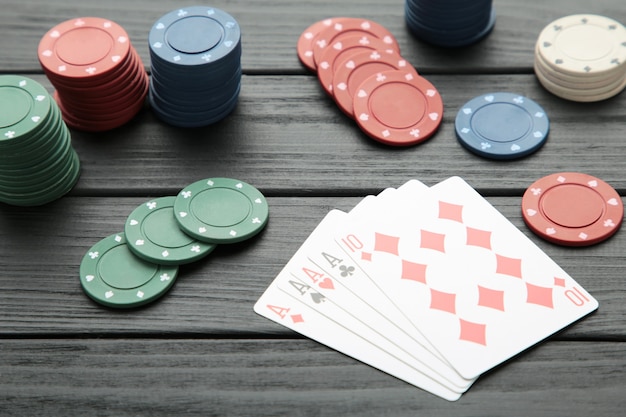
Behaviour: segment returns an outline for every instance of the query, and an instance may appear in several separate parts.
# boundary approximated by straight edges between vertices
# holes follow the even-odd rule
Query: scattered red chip
[[[346,35],[336,37],[332,44],[322,52],[317,70],[317,74],[321,85],[328,94],[332,95],[334,73],[336,72],[338,64],[342,62],[351,56],[363,51],[382,51],[385,53],[391,54],[395,52],[393,48],[386,44],[380,39],[371,35],[364,34],[360,35]]]
[[[436,132],[442,120],[443,112],[443,104],[442,99],[436,88],[429,81],[410,70],[405,69],[381,72],[373,75],[368,78],[356,89],[353,97],[355,119],[362,130],[372,138],[386,144],[398,146],[407,146],[423,142]]]
[[[318,79],[326,92],[333,97],[339,108],[348,115],[356,118],[358,124],[365,133],[377,141],[394,146],[406,146],[420,143],[433,135],[441,124],[443,113],[443,102],[436,88],[429,82],[418,74],[417,70],[401,56],[397,40],[387,29],[375,22],[363,19],[341,17],[314,23],[301,35],[298,44],[298,56],[304,65],[317,72]]]
[[[319,21],[313,24],[303,31],[298,40],[297,45],[297,53],[300,60],[305,67],[315,72],[317,67],[316,63],[313,56],[313,43],[315,38],[319,33],[333,24],[340,21],[345,18],[331,18]]]
[[[313,57],[316,65],[318,67],[323,50],[333,43],[334,39],[338,36],[351,35],[371,35],[380,39],[387,45],[394,49],[396,52],[400,53],[398,43],[394,36],[383,26],[375,22],[368,20],[356,18],[343,18],[320,32],[315,38],[313,42]]]
[[[568,172],[564,172],[549,175],[538,180],[527,189],[522,198],[522,212],[525,222],[532,231],[541,237],[551,242],[567,246],[587,246],[595,244],[607,239],[617,232],[622,222],[624,211],[620,196],[608,183],[587,174]]]
[[[382,51],[365,51],[354,54],[338,64],[337,69],[334,75],[332,91],[337,105],[348,115],[352,117],[354,116],[353,106],[354,94],[359,86],[368,78],[372,75],[383,72],[393,70],[402,70],[412,73],[416,78],[418,75],[414,67],[403,58],[395,52],[389,53]]]
[[[119,25],[109,20],[95,17],[84,17],[66,21],[50,29],[41,39],[38,50],[38,55],[41,65],[52,73],[64,77],[86,78],[105,74],[127,58],[130,48],[130,42],[126,31]]]

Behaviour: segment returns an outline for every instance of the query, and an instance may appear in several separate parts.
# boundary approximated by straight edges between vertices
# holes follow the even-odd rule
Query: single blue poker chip
[[[228,55],[216,60],[203,53],[200,57],[202,62],[199,62],[194,65],[189,64],[189,59],[177,58],[169,61],[165,60],[151,47],[150,51],[151,67],[156,67],[162,76],[168,78],[173,78],[186,85],[195,84],[202,81],[206,82],[215,83],[219,80],[227,76],[241,65],[242,48],[240,42],[232,48]]]
[[[481,156],[492,159],[514,159],[528,155],[536,151],[546,142],[549,131],[549,119],[543,108],[533,100],[517,94],[505,92],[496,92],[482,95],[474,98],[462,106],[457,114],[455,122],[455,131],[460,144],[472,152]]]
[[[166,123],[177,127],[192,128],[205,126],[216,123],[224,118],[234,111],[238,103],[239,88],[229,100],[224,102],[208,111],[203,113],[196,113],[188,111],[178,111],[172,108],[171,104],[162,103],[162,100],[157,99],[156,92],[151,90],[148,95],[149,102],[153,111],[157,117]]]
[[[240,44],[241,34],[239,25],[233,17],[221,9],[203,6],[193,6],[172,11],[158,19],[154,24],[149,33],[149,43],[152,53],[163,61],[177,66],[192,65],[203,65],[217,62],[221,59],[229,57]]]
[[[167,105],[184,107],[188,107],[190,112],[196,112],[202,109],[207,109],[212,108],[230,99],[240,89],[241,83],[241,70],[237,70],[228,80],[224,80],[219,87],[197,89],[192,90],[177,88],[178,84],[165,82],[154,74],[150,82],[150,88],[152,92],[161,98],[165,99]]]

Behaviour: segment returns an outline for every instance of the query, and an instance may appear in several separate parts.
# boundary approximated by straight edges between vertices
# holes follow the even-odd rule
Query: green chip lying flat
[[[124,231],[130,250],[137,256],[145,260],[162,265],[179,265],[189,263],[202,258],[212,252],[216,245],[199,241],[182,232],[174,216],[174,202],[176,198],[172,196],[158,198],[147,202],[137,207],[130,215],[126,221]]]
[[[234,243],[248,239],[260,232],[268,222],[269,216],[269,208],[265,197],[254,187],[242,181],[226,178],[210,178],[193,183],[184,188],[178,195],[174,203],[175,217],[183,231],[201,241],[213,243]]]
[[[80,282],[86,294],[95,301],[106,306],[117,308],[127,308],[140,306],[155,300],[165,294],[175,281],[178,273],[178,266],[162,266],[147,262],[134,255],[128,248],[124,234],[120,233],[109,236],[97,243],[87,251],[81,262],[80,269]]]

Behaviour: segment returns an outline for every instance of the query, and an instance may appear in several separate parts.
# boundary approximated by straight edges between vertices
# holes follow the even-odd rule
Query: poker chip
[[[297,54],[299,59],[304,66],[310,70],[315,72],[318,69],[313,55],[313,47],[314,41],[320,32],[329,27],[333,24],[340,21],[345,18],[329,18],[314,23],[303,31],[299,37],[297,43]]]
[[[149,40],[152,76],[148,97],[153,111],[159,119],[169,124],[180,127],[198,127],[212,124],[224,118],[236,108],[241,86],[241,32],[238,23],[231,15],[219,9],[205,6],[193,6],[172,11],[159,18],[153,25],[149,34]]]
[[[573,88],[565,86],[564,83],[558,83],[549,78],[545,74],[542,69],[535,66],[535,74],[541,86],[551,93],[561,98],[572,101],[579,102],[595,102],[608,99],[620,93],[626,86],[626,78],[619,81],[619,83],[601,87],[580,88],[580,87]],[[586,84],[581,86],[587,86]]]
[[[178,275],[178,267],[159,265],[145,261],[133,254],[128,247],[126,239],[123,233],[118,233],[107,237],[97,243],[89,249],[82,259],[80,266],[80,282],[85,293],[96,302],[106,306],[117,308],[126,308],[137,307],[151,302],[163,296],[173,285]]]
[[[200,259],[211,253],[216,246],[208,243],[198,241],[181,231],[174,217],[174,205],[175,197],[170,196],[153,199],[139,206],[128,216],[124,229],[129,248],[135,255],[147,261],[162,265],[177,265],[189,263]]]
[[[382,143],[395,146],[405,146],[420,143],[435,133],[441,121],[443,106],[440,95],[431,83],[419,75],[416,69],[400,54],[396,39],[387,29],[375,22],[358,18],[337,17],[314,23],[301,34],[297,44],[298,57],[306,67],[316,72],[321,86],[334,100],[339,108],[349,117],[354,118],[355,100],[359,100],[361,107],[357,124],[368,136]],[[381,74],[394,71],[399,72],[402,79],[381,83]],[[363,100],[366,89],[360,88],[370,77],[375,77],[366,88],[374,88],[373,95]],[[399,109],[397,103],[414,106]],[[424,91],[432,96],[423,97]],[[396,114],[387,109],[396,109]]]
[[[198,181],[187,186],[178,194],[174,203],[174,215],[182,230],[189,235],[201,241],[212,243],[234,243],[248,239],[261,231],[267,223],[269,218],[269,209],[265,198],[255,187],[239,180],[227,178],[211,178]]]
[[[511,159],[523,157],[536,151],[546,142],[549,130],[549,119],[542,107],[534,101],[528,98],[517,94],[505,92],[494,92],[475,97],[463,105],[458,112],[455,121],[455,129],[457,138],[460,144],[473,153],[490,159]]]
[[[248,239],[258,234],[268,222],[269,208],[264,196],[254,187],[242,181],[228,178],[214,178],[196,182],[186,187],[176,196],[159,197],[145,202],[134,209],[124,222],[124,232],[108,236],[96,244],[84,255],[80,267],[80,279],[84,292],[96,302],[110,307],[125,308],[141,306],[157,299],[166,293],[178,276],[178,266],[200,260],[214,251],[217,243],[234,243]]]
[[[132,45],[127,33],[121,26],[110,20],[96,17],[81,17],[63,22],[52,28],[40,39],[38,50],[38,59],[48,78],[56,90],[54,96],[62,112],[63,118],[67,125],[78,130],[97,132],[115,129],[130,121],[142,108],[148,92],[149,79],[140,57]]]
[[[363,131],[375,140],[389,145],[404,146],[420,143],[431,137],[438,128],[441,122],[443,113],[443,103],[441,97],[435,87],[424,78],[409,70],[393,70],[375,74],[363,81],[354,94],[354,109],[355,119]]]
[[[405,20],[410,31],[419,39],[437,46],[446,47],[463,47],[476,43],[488,35],[494,27],[496,19],[495,10],[492,6],[492,0],[478,0],[471,2],[460,0],[405,0]]]
[[[567,100],[582,102],[591,102],[604,100],[619,94],[626,86],[626,28],[620,23],[608,17],[590,14],[575,14],[556,19],[545,27],[538,36],[535,48],[534,70],[539,83],[551,93]]]
[[[536,62],[534,65],[536,71],[541,73],[546,79],[556,84],[560,87],[576,90],[580,89],[582,91],[590,89],[604,88],[609,87],[613,84],[617,84],[623,80],[622,76],[618,73],[610,76],[600,75],[587,75],[582,84],[580,78],[555,70],[550,70],[546,69],[547,62],[540,56],[536,54],[536,60],[542,63]]]
[[[393,70],[403,70],[417,77],[417,72],[408,61],[393,51],[391,53],[375,51],[364,51],[349,56],[337,65],[337,70],[334,75],[333,82],[333,92],[336,103],[342,111],[351,117],[354,116],[353,106],[354,94],[362,83],[372,75],[386,71]]]
[[[617,232],[621,225],[624,212],[622,201],[618,193],[608,184],[602,180],[587,174],[571,172],[565,172],[548,175],[534,182],[525,192],[522,199],[522,214],[525,222],[532,231],[544,239],[557,244],[568,246],[588,246],[598,243],[607,239]]]
[[[385,372],[449,401],[457,401],[483,376],[598,309],[598,301],[499,211],[462,178],[454,176],[429,187],[413,179],[397,187],[387,187],[377,195],[368,195],[345,213],[329,212],[254,304],[254,311],[261,316]],[[415,325],[441,358],[433,361],[432,350],[416,350],[414,340],[401,341],[386,352],[392,355],[400,349],[417,354],[415,358],[433,366],[431,370],[438,380],[407,377],[400,367],[388,367],[388,362],[380,354],[364,355],[364,346],[373,332],[390,340],[398,340],[386,320],[364,319],[362,305],[377,306],[382,296],[402,313],[391,319],[399,329]],[[320,323],[316,331],[303,326],[303,314],[322,311],[323,300],[336,294],[337,282],[360,298],[358,303],[337,296],[335,307],[364,321],[330,320]],[[605,255],[598,252],[586,256],[594,262],[589,267],[604,265]],[[290,310],[278,301],[287,297],[301,301],[297,309]],[[622,255],[621,241],[609,250]],[[356,337],[349,340],[337,336],[349,333]],[[575,257],[580,255],[571,251],[559,253]],[[321,242],[334,242],[332,250]],[[337,231],[336,224],[350,226]]]
[[[71,135],[61,116],[59,108],[43,86],[30,78],[14,75],[1,75],[0,80],[0,202],[18,206],[37,206],[51,202],[61,197],[71,190],[80,177],[80,163],[77,155],[71,145]]]
[[[334,76],[338,69],[339,64],[346,60],[351,56],[361,52],[376,52],[382,55],[390,55],[395,53],[395,50],[378,38],[367,35],[359,35],[342,38],[336,41],[322,52],[319,65],[317,68],[317,73],[320,84],[328,94],[332,95]]]
[[[371,36],[381,39],[385,45],[399,53],[400,49],[396,38],[384,27],[376,22],[370,20],[355,18],[343,18],[334,22],[329,26],[318,33],[313,42],[313,56],[315,63],[319,66],[320,59],[323,51],[341,39],[352,36]]]

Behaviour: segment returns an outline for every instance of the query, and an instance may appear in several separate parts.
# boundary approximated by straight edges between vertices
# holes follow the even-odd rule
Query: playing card
[[[406,208],[419,203],[421,196],[430,189],[419,181],[413,179],[408,181],[397,189],[386,189],[373,199],[368,200],[367,204],[363,203],[357,205],[358,209],[354,209],[349,212],[350,221],[358,223],[363,222],[369,222],[373,219],[386,220],[393,222],[398,218],[396,213],[403,213]],[[350,280],[359,285],[350,285],[351,290],[361,298],[370,304],[378,311],[394,323],[398,324],[422,346],[427,349],[441,361],[446,362],[443,357],[430,343],[395,304],[393,298],[388,297],[377,282],[378,276],[364,274],[357,263],[353,272],[364,278]],[[340,249],[338,257],[345,258],[345,245],[335,245]],[[333,268],[337,267],[337,262],[328,261],[329,266]]]
[[[385,188],[382,192],[375,196],[367,196],[362,200],[352,209],[348,213],[351,218],[366,219],[372,216],[376,216],[379,210],[386,210],[400,204],[400,200],[406,198],[415,198],[422,191],[428,190],[427,186],[418,180],[412,179],[403,184],[397,188]]]
[[[352,315],[380,336],[395,345],[395,349],[399,349],[410,356],[414,367],[439,383],[448,386],[451,391],[464,392],[473,381],[464,379],[447,364],[435,355],[424,346],[425,340],[391,302],[383,297],[379,289],[357,270],[340,257],[345,257],[331,237],[338,223],[344,221],[347,214],[338,210],[332,210],[319,224],[278,275],[272,285],[280,285],[283,289],[288,287],[283,283],[298,280],[311,286],[332,301],[347,313]],[[377,306],[383,312],[387,312],[388,316],[384,316],[372,306]],[[367,300],[359,297],[371,298],[372,305]],[[359,289],[356,293],[347,286]],[[314,309],[319,305],[311,305]]]
[[[416,201],[409,201],[380,218],[345,223],[335,239],[380,287],[430,342],[464,378],[472,379],[596,309],[599,303],[520,231],[459,177],[453,177],[433,187]]]
[[[374,332],[388,340],[398,349],[412,357],[414,367],[454,391],[463,392],[470,386],[473,380],[464,379],[437,355],[432,351],[424,338],[386,297],[367,276],[353,266],[330,236],[337,224],[345,220],[346,214],[338,211],[331,211],[325,218],[275,279],[274,284],[285,288],[285,282],[289,282],[292,287],[295,279],[313,287],[340,308],[367,326]],[[342,325],[350,327],[341,321]]]
[[[356,321],[349,323],[350,315],[345,315],[344,320],[351,327],[345,327],[333,320],[331,316],[342,316],[341,311],[335,309],[333,305],[324,301],[324,296],[318,293],[310,286],[301,283],[284,289],[272,284],[263,294],[254,306],[255,312],[269,319],[338,351],[443,398],[453,401],[459,398],[461,394],[454,392],[439,384],[415,369],[409,364],[369,341],[368,338],[376,338],[369,331],[367,327]],[[317,302],[328,308],[327,315],[319,312],[311,308],[303,301],[308,298],[313,303]]]

